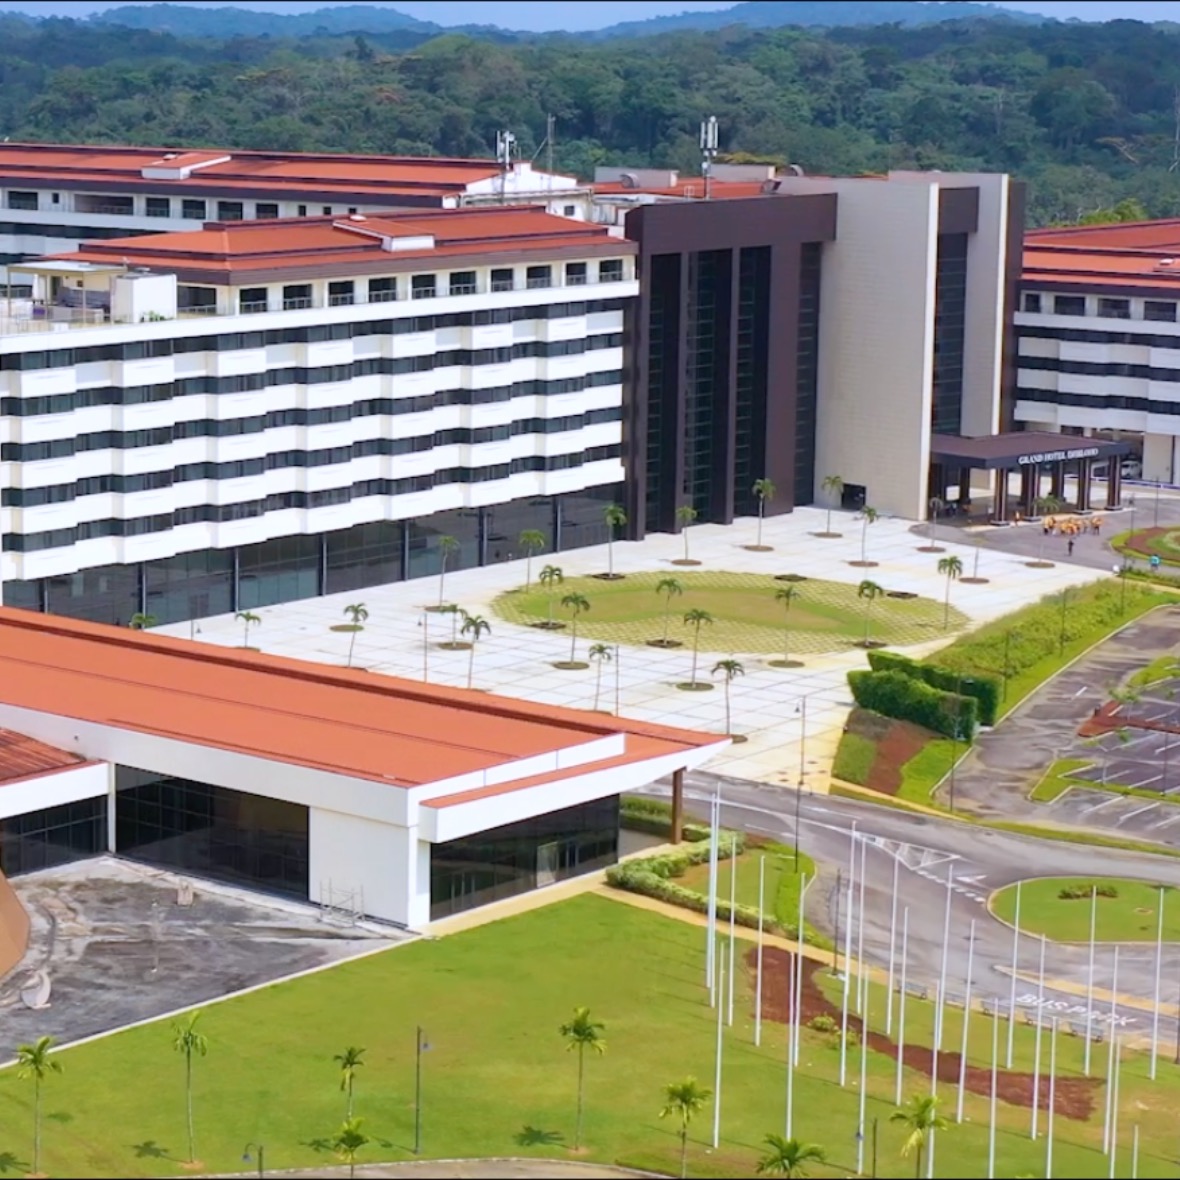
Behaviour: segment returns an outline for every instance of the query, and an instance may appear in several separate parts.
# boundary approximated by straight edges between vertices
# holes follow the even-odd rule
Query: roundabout
[[[1143,559],[1159,558],[1160,562],[1167,565],[1180,566],[1180,527],[1153,527],[1126,532],[1113,538],[1111,544],[1116,551],[1127,557]]]
[[[1079,943],[1089,941],[1092,912],[1094,919],[1094,934],[1096,941],[1127,943],[1139,942],[1156,943],[1161,905],[1163,910],[1163,940],[1180,942],[1180,901],[1173,886],[1127,878],[1082,877],[1049,877],[1026,879],[1020,882],[1019,926],[1022,934],[1041,935],[1058,942]],[[994,916],[1011,925],[1016,922],[1017,884],[1011,884],[992,894],[987,905]]]
[[[608,583],[590,576],[565,579],[559,586],[499,594],[491,608],[507,623],[534,627],[550,618],[562,621],[568,614],[562,600],[583,596],[590,605],[578,619],[578,634],[588,640],[657,647],[692,647],[695,627],[684,619],[690,613],[703,611],[710,617],[699,636],[701,650],[773,654],[792,662],[794,656],[844,651],[863,641],[869,603],[872,638],[877,644],[902,646],[928,641],[943,634],[944,605],[933,599],[885,592],[871,600],[860,594],[857,584],[786,575],[679,571],[673,576],[660,572],[629,573],[626,578]],[[953,608],[949,612],[949,631],[965,627],[968,618]]]

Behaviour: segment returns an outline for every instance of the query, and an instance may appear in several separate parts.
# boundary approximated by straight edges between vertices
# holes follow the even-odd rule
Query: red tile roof
[[[595,183],[593,187],[596,194],[606,196],[634,196],[651,195],[687,199],[704,199],[704,180],[699,178],[679,181],[674,185],[653,187],[626,185],[620,182],[609,182]],[[713,181],[710,187],[710,197],[717,199],[747,198],[766,194],[766,181]]]
[[[625,763],[699,749],[725,740],[718,736],[503,698],[483,693],[424,685],[406,680],[0,607],[0,703],[27,710],[190,743],[404,788],[496,767],[619,734],[626,735]]]
[[[1087,285],[1104,288],[1135,289],[1180,295],[1180,218],[1150,222],[1068,227],[1029,231],[1025,237],[1023,257],[1023,279],[1026,284],[1044,286],[1056,283],[1075,289]]]
[[[51,256],[57,259],[98,263],[124,262],[131,266],[207,275],[210,281],[231,281],[232,273],[337,266],[343,271],[359,262],[383,263],[390,272],[399,269],[398,262],[446,256],[584,250],[588,255],[603,254],[618,256],[635,253],[634,244],[611,235],[607,227],[566,219],[524,205],[412,213],[213,223],[202,230],[85,242],[78,251]],[[383,249],[382,239],[431,238],[434,244],[391,250]]]
[[[373,197],[404,195],[440,197],[464,191],[469,184],[498,175],[499,167],[495,160],[289,153],[209,149],[177,149],[61,145],[0,143],[0,183],[19,184],[22,178],[34,179],[40,187],[55,181],[74,186],[160,188],[238,191],[259,196],[339,191],[341,199],[348,193]],[[186,179],[144,181],[143,168],[181,169],[224,156],[227,160],[194,170]]]
[[[58,749],[21,734],[0,729],[0,784],[44,775],[86,764],[86,759],[76,754]]]

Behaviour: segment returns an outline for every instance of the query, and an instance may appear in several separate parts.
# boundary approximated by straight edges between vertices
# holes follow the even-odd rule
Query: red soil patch
[[[793,960],[791,953],[772,947],[763,947],[763,1016],[786,1024],[791,1018],[789,974]],[[1080,1121],[1087,1121],[1094,1110],[1096,1089],[1103,1084],[1099,1078],[1065,1078],[1057,1076],[1055,1092],[1055,1113]],[[800,1009],[804,1024],[817,1016],[824,1015],[840,1020],[841,1012],[822,992],[815,980],[820,964],[805,960],[802,999]],[[1032,1103],[1034,1077],[1030,1074],[1000,1070],[997,1077],[997,1098],[1005,1103],[1028,1108]],[[909,1068],[930,1076],[934,1056],[931,1048],[906,1044],[903,1061]],[[968,1064],[965,1076],[966,1089],[975,1094],[990,1098],[991,1088],[991,1069]],[[938,1056],[938,1080],[953,1086],[958,1084],[960,1061],[959,1053],[941,1052]],[[882,1033],[869,1031],[867,1042],[870,1050],[896,1058],[897,1044]],[[1043,1074],[1040,1079],[1038,1099],[1040,1108],[1048,1110],[1048,1077]],[[752,973],[756,968],[757,948],[751,948],[745,955],[746,966]],[[849,1012],[848,1024],[861,1036],[863,1020]]]
[[[902,766],[922,750],[933,735],[921,727],[905,722],[895,721],[890,724],[884,736],[878,739],[876,755],[864,786],[885,795],[895,796],[900,788],[902,775]]]
[[[1109,701],[1105,703],[1080,725],[1077,731],[1079,737],[1088,738],[1097,737],[1122,729],[1134,729],[1173,733],[1180,732],[1177,726],[1147,719],[1122,717],[1119,713],[1120,702]]]

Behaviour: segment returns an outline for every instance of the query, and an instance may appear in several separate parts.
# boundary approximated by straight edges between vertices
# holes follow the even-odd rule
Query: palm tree
[[[615,577],[613,566],[613,542],[616,529],[623,527],[627,524],[628,519],[625,510],[619,504],[610,504],[604,510],[604,518],[607,529],[608,559],[608,567],[607,578],[611,579]]]
[[[689,556],[689,528],[697,518],[699,514],[696,508],[691,505],[685,504],[677,508],[675,514],[677,522],[683,532],[684,548],[684,554],[681,564],[693,564]]]
[[[686,612],[683,617],[684,625],[692,627],[694,635],[692,669],[690,684],[693,688],[697,688],[697,673],[700,633],[702,625],[713,625],[714,617],[708,612],[698,608],[694,608]]]
[[[547,619],[544,625],[547,629],[557,629],[564,625],[555,621],[553,617],[554,603],[556,595],[556,588],[563,583],[564,577],[562,568],[549,564],[542,569],[539,575],[539,582],[545,590],[547,595]]]
[[[440,576],[438,609],[442,609],[444,600],[445,576],[449,559],[460,551],[460,542],[454,537],[450,535],[441,535],[438,542],[440,554]]]
[[[534,555],[543,551],[546,545],[545,535],[540,530],[528,529],[521,532],[519,536],[519,544],[524,549],[526,557],[526,593],[531,589],[531,562]]]
[[[924,550],[928,552],[935,552],[940,551],[940,547],[936,544],[936,533],[938,518],[947,505],[938,495],[928,499],[928,540]]]
[[[822,1164],[826,1162],[826,1153],[820,1146],[803,1142],[795,1138],[788,1139],[775,1134],[765,1135],[764,1142],[770,1150],[759,1161],[755,1168],[757,1174],[797,1178],[807,1177],[806,1164]]]
[[[862,646],[870,646],[870,618],[873,602],[884,593],[883,588],[878,584],[870,580],[866,579],[860,582],[857,592],[857,597],[865,600],[864,635]]]
[[[834,474],[823,477],[821,487],[828,499],[826,514],[825,536],[830,537],[839,535],[832,532],[831,523],[831,517],[834,505],[841,502],[845,485],[841,476]]]
[[[261,624],[262,620],[259,616],[251,611],[248,610],[244,611],[240,611],[235,614],[235,621],[239,621],[243,623],[244,629],[244,636],[243,647],[249,647],[249,638],[250,628]]]
[[[676,577],[664,577],[658,581],[655,589],[657,594],[663,596],[664,602],[663,634],[658,646],[667,648],[672,645],[668,636],[672,598],[683,595],[684,591],[683,585]]]
[[[963,574],[963,563],[958,556],[953,555],[939,559],[937,566],[938,573],[946,577],[946,583],[944,601],[944,631],[949,625],[949,598],[951,583]]]
[[[796,666],[797,662],[791,660],[789,651],[790,647],[790,633],[789,622],[791,605],[801,594],[795,586],[787,585],[776,589],[775,600],[783,604],[786,615],[786,620],[784,626],[784,657],[782,663],[782,667],[789,667]]]
[[[17,1048],[17,1077],[32,1080],[34,1084],[34,1140],[32,1173],[39,1174],[39,1167],[41,1136],[41,1088],[48,1075],[62,1072],[62,1065],[50,1055],[55,1041],[52,1036],[41,1036],[34,1043],[21,1045]]]
[[[355,1176],[356,1155],[370,1142],[370,1138],[361,1131],[362,1119],[349,1117],[343,1124],[331,1142],[331,1147],[336,1156],[348,1165],[350,1178]]]
[[[590,608],[590,602],[582,593],[572,592],[562,597],[561,606],[571,612],[571,648],[569,661],[570,665],[576,663],[577,620],[581,613],[588,612]]]
[[[938,1114],[939,1099],[932,1095],[914,1095],[906,1107],[895,1110],[890,1117],[890,1121],[904,1124],[909,1132],[901,1150],[903,1159],[916,1152],[916,1164],[915,1177],[920,1177],[922,1155],[930,1133],[948,1127],[947,1120]]]
[[[185,1081],[188,1148],[188,1162],[195,1162],[195,1144],[192,1095],[192,1068],[194,1056],[205,1056],[208,1050],[208,1040],[196,1027],[202,1013],[198,1010],[190,1014],[188,1020],[183,1022],[173,1022],[173,1049],[183,1055],[185,1062]]]
[[[738,660],[731,658],[717,662],[712,669],[712,675],[716,676],[719,672],[724,674],[724,687],[726,726],[726,735],[731,736],[732,729],[731,722],[731,707],[730,688],[733,680],[744,674],[744,667]]]
[[[864,567],[869,565],[866,554],[867,546],[867,533],[869,526],[879,520],[879,513],[872,507],[866,506],[861,509],[860,517],[862,521],[861,558],[859,564]]]
[[[712,1096],[712,1092],[698,1084],[696,1078],[690,1076],[679,1082],[666,1084],[664,1105],[659,1114],[659,1118],[674,1117],[679,1121],[679,1134],[681,1145],[681,1164],[680,1175],[682,1179],[687,1176],[687,1139],[689,1125],[692,1119]]]
[[[131,617],[129,621],[129,628],[136,630],[144,630],[149,629],[157,624],[158,620],[155,616],[148,613],[136,612]]]
[[[353,1096],[357,1069],[364,1064],[363,1060],[364,1048],[350,1046],[341,1054],[334,1055],[333,1060],[340,1066],[340,1090],[346,1093],[346,1118],[351,1120],[353,1116]]]
[[[574,1150],[580,1149],[583,1120],[584,1066],[585,1053],[587,1049],[599,1055],[605,1053],[606,1043],[602,1036],[605,1026],[592,1020],[588,1007],[575,1007],[572,1020],[560,1025],[559,1034],[567,1041],[567,1051],[578,1051],[577,1106]]]
[[[612,648],[604,643],[596,643],[589,650],[589,659],[596,664],[597,669],[594,702],[593,710],[598,711],[599,707],[603,664],[612,660]]]
[[[351,635],[348,654],[347,666],[351,667],[357,633],[364,629],[363,625],[370,615],[363,603],[349,604],[344,609],[344,614],[349,617]]]
[[[774,499],[777,490],[773,481],[767,478],[761,478],[754,482],[752,490],[758,502],[757,529],[755,549],[759,550],[763,549],[762,539],[765,508],[766,504]]]
[[[491,628],[490,624],[484,617],[477,614],[465,614],[460,634],[470,635],[469,660],[467,688],[471,690],[473,681],[473,667],[476,645],[483,634],[490,634]]]

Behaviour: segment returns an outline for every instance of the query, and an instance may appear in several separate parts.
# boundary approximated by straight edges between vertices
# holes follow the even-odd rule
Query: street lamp
[[[1061,612],[1059,642],[1059,656],[1062,656],[1064,651],[1066,624],[1066,614],[1068,599],[1068,588],[1064,588],[1061,597]]]
[[[420,1154],[421,1140],[421,1118],[422,1108],[421,1101],[422,1055],[432,1047],[425,1039],[424,1031],[419,1025],[416,1030],[415,1083],[415,1124],[414,1155]]]
[[[962,734],[962,690],[965,685],[969,686],[974,683],[972,677],[964,677],[960,671],[957,679],[956,690],[956,713],[952,738],[952,744],[949,785],[949,809],[953,816],[955,808],[955,797],[957,750],[957,743]]]
[[[264,1153],[265,1149],[262,1144],[250,1142],[244,1147],[242,1157],[242,1162],[247,1163],[253,1162],[251,1152],[255,1152],[257,1157],[257,1176],[261,1179],[264,1175]]]
[[[807,695],[804,695],[796,706],[795,712],[800,716],[800,753],[798,783],[796,795],[794,833],[794,872],[799,873],[799,851],[801,798],[805,782],[805,761],[806,717]]]

